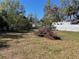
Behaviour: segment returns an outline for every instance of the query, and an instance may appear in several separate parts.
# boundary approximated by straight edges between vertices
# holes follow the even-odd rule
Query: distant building
[[[55,22],[51,24],[55,26],[57,30],[62,31],[70,31],[79,32],[79,24],[78,23],[76,24],[72,24],[72,22],[65,21],[61,22]],[[79,21],[74,21],[74,23],[77,22]]]

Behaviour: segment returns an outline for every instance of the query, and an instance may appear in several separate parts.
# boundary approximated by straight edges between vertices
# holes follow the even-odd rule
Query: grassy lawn
[[[73,32],[58,32],[58,34],[61,38],[63,40],[50,40],[46,38],[43,38],[36,36],[32,33],[23,33],[21,37],[19,39],[19,36],[17,37],[16,35],[16,38],[12,38],[12,34],[10,37],[6,37],[5,35],[5,37],[1,37],[0,39],[3,40],[9,40],[8,43],[9,47],[8,48],[0,49],[0,59],[79,59],[79,33]],[[21,34],[17,34],[19,35]]]

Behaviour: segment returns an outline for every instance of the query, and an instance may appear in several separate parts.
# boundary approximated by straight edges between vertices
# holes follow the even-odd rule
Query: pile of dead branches
[[[52,29],[46,28],[42,28],[35,32],[35,33],[37,36],[44,37],[54,40],[61,40],[61,39],[59,36],[58,37],[56,32],[51,30]]]

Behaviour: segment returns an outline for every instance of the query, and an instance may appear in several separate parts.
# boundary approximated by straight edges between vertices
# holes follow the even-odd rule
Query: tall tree
[[[23,5],[20,4],[19,0],[2,0],[0,4],[0,7],[2,7],[0,10],[1,12],[4,11],[7,13],[7,17],[5,17],[5,19],[8,23],[10,28],[19,28],[17,27],[18,25],[21,26],[23,25],[25,20],[24,20],[23,16],[24,18],[24,13],[25,11]],[[3,14],[3,16],[4,16],[4,15]]]
[[[65,15],[66,16],[70,16],[70,20],[72,15],[73,15],[73,16],[77,14],[79,11],[79,1],[77,0],[61,0],[61,4],[64,16]]]
[[[59,8],[55,5],[52,6],[50,3],[50,0],[47,0],[44,11],[45,15],[44,16],[45,24],[50,25],[52,25],[52,22],[62,21],[60,19],[59,12]]]

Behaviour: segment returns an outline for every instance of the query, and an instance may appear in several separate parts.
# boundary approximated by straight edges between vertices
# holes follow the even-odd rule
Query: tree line
[[[51,0],[47,0],[47,1],[44,7],[44,15],[42,19],[41,18],[41,22],[45,23],[42,25],[52,25],[52,22],[56,22],[63,21],[67,19],[69,16],[69,21],[79,20],[79,0],[60,0],[60,4],[58,4],[58,5],[54,3],[52,4],[51,5]],[[72,19],[73,16],[74,19]]]
[[[31,21],[32,22],[31,20],[33,20],[33,17],[30,16],[30,18],[25,16],[25,9],[23,5],[21,4],[20,4],[19,0],[1,0],[0,3],[0,31],[12,31],[23,30],[27,30],[31,29],[32,25]]]
[[[29,15],[27,18],[25,15],[25,9],[23,5],[18,1],[20,0],[0,0],[0,31],[4,31],[5,30],[10,31],[14,30],[12,31],[16,30],[14,31],[19,30],[23,30],[24,29],[28,30],[32,28],[32,23],[36,23],[37,21],[37,17],[34,18],[32,15]],[[49,3],[51,2],[51,0],[47,0],[47,1],[44,7],[44,14],[43,18],[37,23],[44,25],[45,26],[49,25],[50,27],[52,24],[52,22],[56,22],[65,20],[65,16],[66,18],[69,17],[70,17],[70,21],[72,19],[72,15],[73,16],[75,20],[79,20],[79,0],[60,0],[60,4],[57,4],[59,5],[52,3],[54,4]]]

